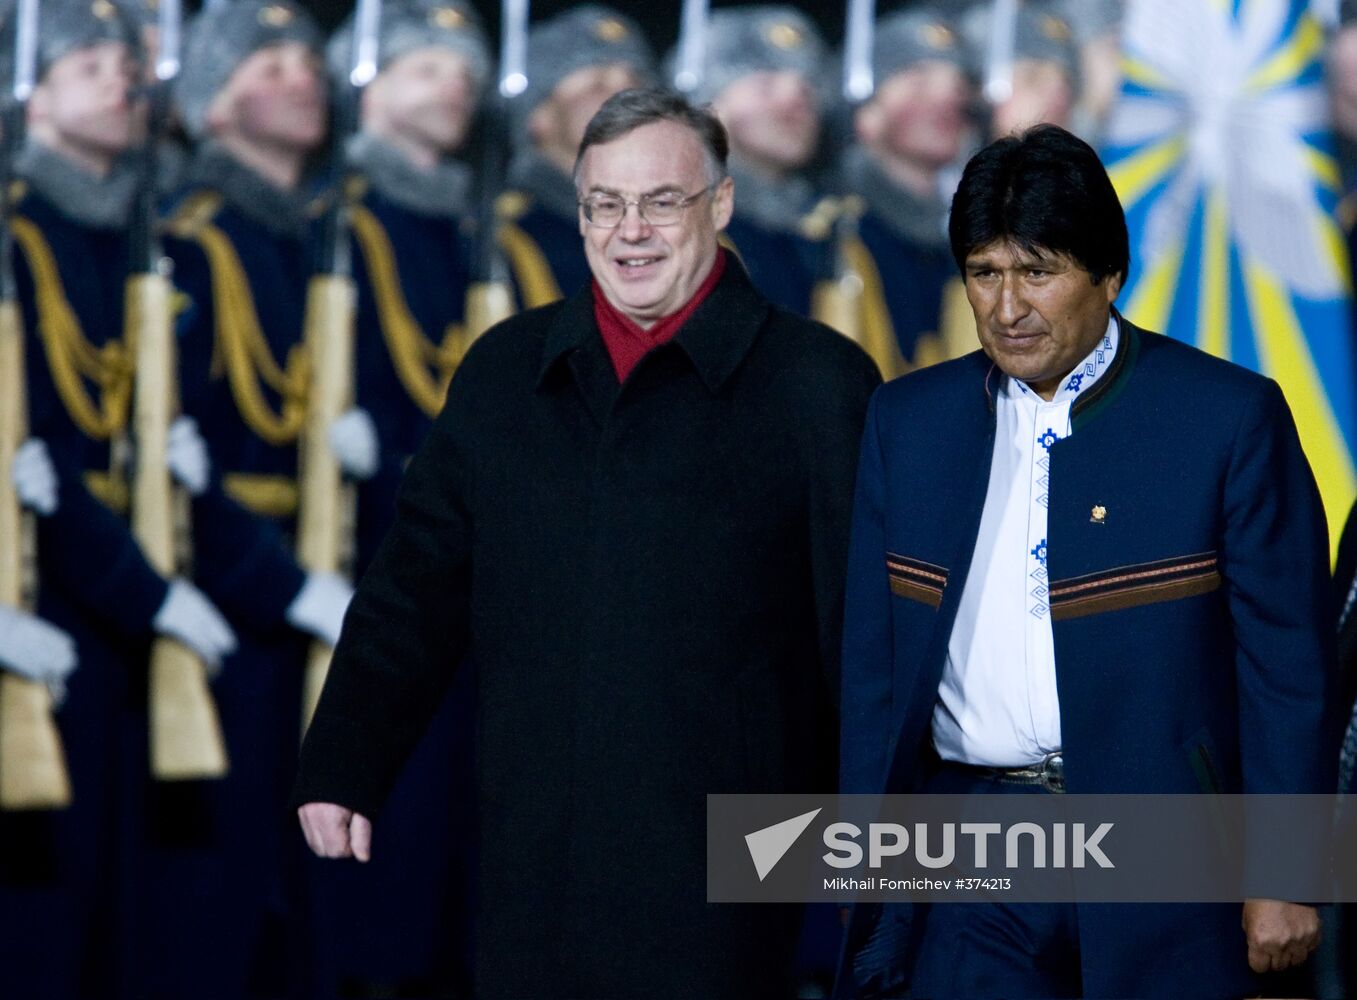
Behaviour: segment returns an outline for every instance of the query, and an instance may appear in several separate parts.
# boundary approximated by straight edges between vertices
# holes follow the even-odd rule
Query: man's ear
[[[1105,287],[1109,305],[1113,304],[1117,298],[1122,287],[1122,276],[1118,273],[1114,273],[1106,276],[1103,280]]]
[[[724,230],[729,223],[733,214],[734,188],[734,179],[727,175],[717,186],[712,196],[712,215],[714,227],[718,232]]]

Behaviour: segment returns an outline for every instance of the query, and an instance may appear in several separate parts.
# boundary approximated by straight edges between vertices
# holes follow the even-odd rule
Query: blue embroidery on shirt
[[[1033,555],[1044,568],[1047,564],[1047,540],[1043,538],[1031,551],[1031,555]]]
[[[1060,439],[1053,429],[1047,428],[1045,432],[1038,437],[1038,442],[1045,450],[1049,451],[1052,445]]]

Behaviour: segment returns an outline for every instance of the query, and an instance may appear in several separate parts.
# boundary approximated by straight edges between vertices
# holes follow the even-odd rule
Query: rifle
[[[149,86],[147,128],[131,243],[132,270],[125,286],[125,334],[134,351],[137,372],[132,424],[137,444],[132,494],[132,530],[151,566],[167,577],[181,571],[189,548],[190,503],[183,490],[174,484],[166,462],[168,430],[178,408],[176,346],[172,326],[172,288],[156,231],[156,160],[158,145],[168,121],[171,84],[179,69],[180,0],[159,0],[159,46],[153,83]],[[153,777],[165,781],[219,778],[228,772],[228,760],[216,707],[208,686],[205,666],[193,651],[176,640],[161,635],[151,643],[149,670],[150,766]]]
[[[344,482],[340,467],[328,444],[329,427],[352,403],[354,392],[355,288],[352,278],[346,203],[346,140],[356,127],[360,91],[376,76],[380,23],[380,0],[359,0],[356,13],[347,93],[339,92],[333,102],[332,149],[334,180],[321,238],[319,266],[309,285],[305,312],[304,343],[314,369],[299,447],[300,506],[298,520],[298,562],[310,572],[338,572],[351,555],[355,502],[352,486]],[[333,649],[321,640],[313,640],[309,649],[303,690],[302,733],[308,728],[329,670]]]
[[[501,42],[498,84],[484,116],[484,141],[477,229],[478,243],[472,281],[467,291],[464,326],[466,347],[493,325],[514,314],[514,307],[506,265],[499,251],[496,206],[500,189],[498,181],[506,175],[511,104],[527,87],[527,42],[528,0],[501,0]]]
[[[14,81],[0,126],[0,261],[0,603],[32,609],[36,595],[36,532],[33,516],[22,508],[10,477],[15,452],[28,433],[24,370],[24,333],[12,264],[13,244],[9,223],[11,208],[9,197],[13,159],[22,142],[27,100],[34,83],[36,50],[37,0],[20,0],[17,10]],[[60,735],[53,718],[51,694],[44,684],[7,672],[0,672],[0,810],[56,809],[70,806],[71,792]]]
[[[841,198],[833,229],[833,257],[830,276],[816,284],[812,299],[812,316],[863,346],[880,363],[878,354],[869,343],[863,315],[864,279],[854,259],[859,253],[858,221],[863,211],[861,200],[853,196]],[[875,0],[849,0],[846,16],[842,93],[848,108],[854,110],[872,97],[874,90],[872,54],[875,14]]]
[[[690,94],[700,85],[704,67],[709,0],[684,0],[681,11],[680,33],[673,81],[674,89],[686,95]]]
[[[1014,68],[1020,0],[992,0],[989,28],[989,39],[982,92],[990,109],[1008,100],[1013,95],[1014,79]]]

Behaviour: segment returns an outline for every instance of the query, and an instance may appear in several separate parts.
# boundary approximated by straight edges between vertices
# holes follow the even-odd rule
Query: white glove
[[[172,476],[193,497],[201,496],[208,487],[210,475],[210,461],[207,447],[199,431],[195,419],[189,416],[180,416],[170,425],[167,442],[166,460]]]
[[[379,463],[379,442],[374,423],[366,410],[356,407],[348,410],[330,425],[328,439],[332,451],[345,473],[354,478],[363,480],[371,478],[377,471]]]
[[[285,619],[297,629],[308,633],[332,646],[338,643],[344,615],[353,594],[353,587],[337,574],[314,572],[309,574],[303,586],[285,612]]]
[[[47,685],[57,706],[64,700],[66,691],[65,682],[77,665],[76,643],[68,633],[40,617],[10,606],[0,605],[0,666],[24,677]]]
[[[11,477],[21,503],[43,517],[52,515],[58,509],[58,486],[56,473],[45,442],[36,438],[29,438],[17,449],[11,470]]]
[[[181,577],[170,580],[167,594],[152,622],[153,629],[158,633],[177,639],[196,653],[208,669],[210,677],[219,671],[223,659],[237,649],[236,635],[224,617],[211,601],[195,586]]]

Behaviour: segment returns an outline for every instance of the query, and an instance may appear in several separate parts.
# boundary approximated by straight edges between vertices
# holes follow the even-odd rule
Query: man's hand
[[[370,861],[372,825],[366,817],[335,803],[306,803],[298,809],[299,819],[308,844],[316,855],[326,858],[341,858],[354,857],[360,862]]]
[[[1294,903],[1263,899],[1245,900],[1243,907],[1242,924],[1247,940],[1249,965],[1255,973],[1280,971],[1302,963],[1320,943],[1321,920],[1315,908]]]

